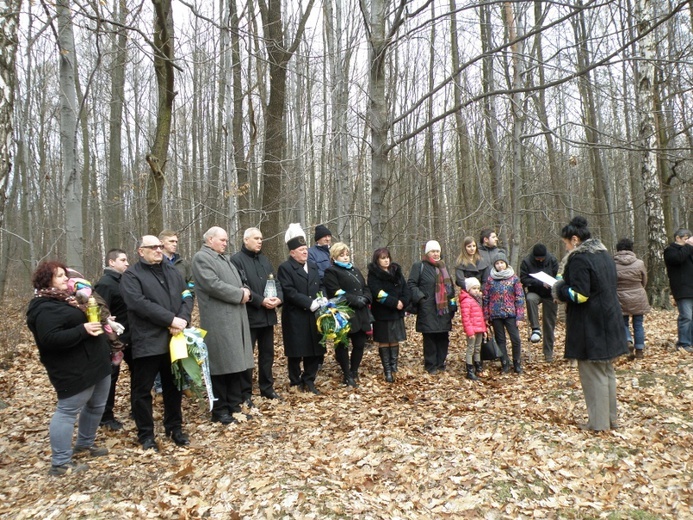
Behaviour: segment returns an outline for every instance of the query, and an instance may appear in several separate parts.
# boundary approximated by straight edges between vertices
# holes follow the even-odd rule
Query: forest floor
[[[256,397],[252,420],[236,425],[211,424],[206,408],[188,398],[184,400],[185,428],[193,443],[182,449],[163,437],[160,403],[155,408],[160,453],[142,451],[137,444],[134,422],[128,417],[129,372],[124,368],[115,413],[126,425],[120,432],[100,431],[96,442],[109,448],[109,456],[90,460],[87,473],[49,478],[48,427],[56,399],[26,327],[16,328],[23,315],[6,317],[19,332],[15,356],[0,371],[0,518],[150,518],[373,519],[504,518],[627,519],[693,518],[693,355],[674,350],[676,312],[656,311],[646,317],[648,344],[644,360],[619,359],[616,364],[621,428],[601,434],[582,431],[575,425],[587,418],[577,370],[562,360],[563,328],[558,324],[556,363],[544,363],[540,348],[524,340],[525,374],[501,375],[497,366],[490,366],[480,383],[464,379],[464,335],[453,332],[447,372],[431,377],[422,371],[421,336],[413,332],[401,351],[400,369],[395,384],[384,383],[376,347],[367,350],[362,367],[360,389],[342,388],[335,361],[329,356],[317,380],[322,396],[288,392],[285,360],[279,343],[275,365],[276,390],[286,398],[280,403]]]

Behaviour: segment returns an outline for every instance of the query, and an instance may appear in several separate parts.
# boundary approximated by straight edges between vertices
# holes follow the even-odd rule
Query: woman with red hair
[[[29,304],[27,314],[27,325],[33,334],[39,350],[40,358],[56,391],[58,400],[56,409],[50,424],[50,441],[52,453],[52,463],[49,475],[59,476],[88,469],[87,465],[75,463],[72,459],[73,453],[83,453],[88,456],[102,456],[108,453],[107,448],[94,447],[96,432],[104,409],[110,386],[110,349],[100,323],[88,323],[85,308],[76,301],[74,294],[68,288],[67,266],[57,261],[49,261],[39,264],[31,279],[35,290],[35,297]],[[72,441],[75,423],[79,419],[78,436],[73,450]]]

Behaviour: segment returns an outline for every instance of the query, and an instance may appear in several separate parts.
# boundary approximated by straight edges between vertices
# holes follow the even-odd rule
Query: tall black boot
[[[517,360],[513,360],[513,364],[514,372],[518,374],[524,373],[521,365],[521,362],[518,358]]]
[[[379,353],[384,372],[385,379],[387,383],[392,383],[394,380],[392,373],[391,356],[391,347],[379,347]]]
[[[395,374],[398,370],[399,344],[390,347],[390,361],[391,371]]]
[[[510,364],[509,359],[507,355],[506,355],[501,358],[501,363],[502,373],[508,373],[510,370]]]
[[[474,366],[476,373],[477,376],[481,375],[481,374],[483,370],[483,362],[481,361],[475,361],[474,364]]]
[[[474,381],[478,380],[477,376],[475,375],[474,366],[475,365],[470,364],[466,364],[466,378]]]
[[[353,377],[350,370],[349,363],[349,355],[347,347],[340,346],[336,346],[334,351],[335,353],[335,358],[342,370],[344,377],[343,381],[345,385],[355,388],[358,386]]]

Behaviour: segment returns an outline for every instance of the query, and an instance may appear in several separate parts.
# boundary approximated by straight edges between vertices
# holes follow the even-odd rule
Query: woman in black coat
[[[441,258],[441,250],[440,245],[435,239],[426,243],[423,261],[414,263],[411,269],[407,283],[411,291],[411,298],[417,309],[416,330],[423,334],[424,368],[430,374],[435,374],[446,369],[445,364],[448,352],[449,340],[449,332],[452,327],[452,319],[457,308],[453,283],[445,265]]]
[[[396,263],[392,262],[390,251],[386,248],[379,248],[374,252],[372,261],[368,266],[368,278],[367,282],[372,296],[372,312],[375,319],[373,326],[373,340],[379,344],[379,353],[384,371],[385,379],[388,383],[394,381],[393,373],[397,373],[397,368],[399,352],[399,342],[406,340],[406,332],[404,322],[405,309],[410,300],[411,292],[406,283],[401,267]]]
[[[73,453],[83,452],[91,456],[102,456],[108,453],[108,449],[94,447],[94,441],[110,388],[111,374],[110,347],[100,323],[88,323],[84,307],[78,304],[73,293],[68,290],[67,266],[59,262],[49,261],[39,265],[33,275],[32,281],[35,289],[35,298],[30,302],[27,313],[27,324],[34,336],[39,352],[41,361],[57,394],[57,406],[51,421],[49,433],[52,457],[49,475],[57,476],[88,470],[88,465],[75,463],[72,459]],[[73,450],[72,443],[75,423],[79,417],[78,435]]]
[[[323,282],[328,298],[334,297],[339,290],[345,291],[344,297],[348,305],[352,310],[352,315],[349,320],[350,328],[349,335],[352,345],[351,359],[349,358],[348,345],[341,343],[335,343],[335,357],[343,372],[345,386],[357,387],[358,371],[363,355],[366,339],[366,333],[371,330],[370,314],[368,308],[371,302],[371,294],[361,273],[351,262],[350,251],[346,244],[339,242],[330,247],[330,254],[333,265],[325,270]]]
[[[590,421],[581,428],[599,431],[618,428],[617,417],[616,380],[612,359],[628,353],[628,349],[617,291],[617,275],[614,261],[603,244],[597,239],[592,239],[585,218],[577,216],[563,229],[561,235],[568,253],[561,278],[552,288],[553,297],[566,303],[566,327],[565,358],[577,359],[579,373]]]

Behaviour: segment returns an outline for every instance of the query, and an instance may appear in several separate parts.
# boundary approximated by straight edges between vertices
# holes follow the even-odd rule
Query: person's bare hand
[[[399,310],[401,310],[405,307],[404,306],[402,302],[398,300],[397,307],[395,307]]]
[[[250,300],[251,294],[250,290],[244,287],[243,290],[244,295],[241,301],[241,304],[245,304],[246,303]]]
[[[101,323],[97,322],[92,322],[94,323],[84,323],[84,327],[88,334],[92,336],[97,336],[103,333],[103,329]]]

